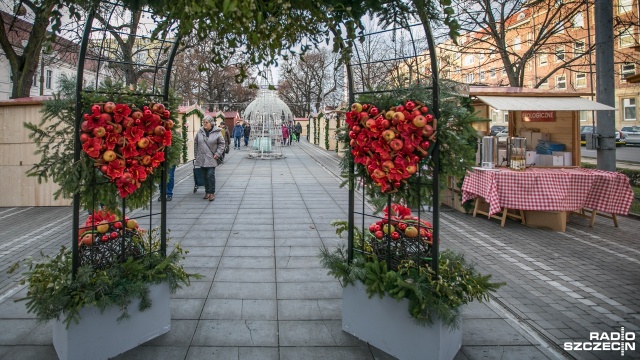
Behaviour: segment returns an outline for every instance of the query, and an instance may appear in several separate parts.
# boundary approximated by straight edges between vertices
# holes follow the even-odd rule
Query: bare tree
[[[11,98],[29,97],[34,77],[39,71],[38,67],[44,52],[57,55],[47,57],[47,64],[51,64],[55,61],[69,61],[78,52],[71,42],[58,36],[62,30],[62,22],[63,14],[69,14],[71,19],[75,21],[80,18],[80,13],[73,0],[59,0],[37,1],[27,0],[11,0],[12,13],[0,12],[0,47],[8,60],[11,70],[12,85]]]
[[[551,57],[557,55],[561,61],[549,62],[550,68],[532,80],[535,88],[562,69],[582,68],[589,64],[589,55],[593,50],[595,44],[584,40],[586,25],[573,25],[578,18],[588,21],[586,14],[588,0],[566,0],[562,1],[546,0],[523,1],[519,0],[484,0],[480,1],[462,0],[455,0],[456,11],[461,26],[458,51],[465,55],[480,55],[481,60],[478,67],[493,67],[505,71],[509,86],[523,86],[525,82],[525,75],[531,73],[530,68],[536,65],[536,60],[546,56]],[[573,48],[583,40],[582,48],[568,56],[558,53],[561,46],[567,45]]]
[[[177,94],[183,98],[183,102],[191,104],[196,103],[203,105],[209,111],[219,110],[224,111],[241,111],[255,98],[256,89],[250,85],[255,79],[255,70],[245,63],[241,53],[237,51],[221,65],[217,65],[211,62],[212,44],[207,41],[199,41],[194,37],[186,40],[187,49],[176,57],[173,69],[173,87]],[[247,71],[244,76],[239,76],[243,71]],[[238,82],[242,78],[242,82]]]
[[[320,110],[323,104],[330,94],[337,92],[341,83],[337,68],[338,64],[338,60],[336,54],[332,53],[326,48],[320,48],[319,50],[308,52],[303,56],[290,59],[284,65],[280,75],[281,79],[278,85],[278,94],[289,107],[295,116],[306,116],[316,110]]]

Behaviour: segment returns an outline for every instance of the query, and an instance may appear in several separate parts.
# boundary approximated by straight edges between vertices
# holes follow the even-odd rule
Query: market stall
[[[599,213],[610,215],[617,227],[616,214],[627,215],[634,196],[627,177],[620,173],[590,169],[572,168],[535,168],[524,171],[515,171],[508,169],[483,169],[479,168],[468,172],[462,187],[462,203],[475,198],[474,216],[479,213],[492,217],[501,212],[502,227],[507,216],[522,220],[523,224],[551,227],[561,231],[565,230],[567,216],[573,213],[584,215],[588,212],[592,227],[595,216]],[[489,204],[488,209],[480,209],[480,197]]]
[[[481,117],[492,118],[492,112],[500,111],[505,114],[505,123],[508,127],[507,143],[498,147],[496,137],[484,138],[478,147],[478,167],[467,173],[460,189],[455,188],[455,180],[451,182],[450,190],[452,195],[457,191],[462,194],[461,204],[457,205],[453,195],[450,199],[453,208],[462,209],[462,203],[474,199],[474,216],[481,214],[500,220],[503,227],[507,217],[519,220],[524,224],[561,231],[565,230],[567,218],[573,214],[589,217],[592,227],[597,214],[611,218],[617,227],[616,214],[627,214],[634,195],[626,177],[620,174],[595,170],[580,169],[580,111],[614,110],[614,108],[583,98],[591,94],[505,87],[472,87],[468,90],[474,107]],[[488,135],[491,124],[487,122],[475,126],[480,135]]]
[[[580,122],[579,117],[580,111],[615,110],[614,108],[586,99],[593,94],[562,91],[555,91],[509,87],[485,87],[471,86],[468,93],[474,101],[473,105],[480,115],[491,119],[491,111],[502,111],[508,116],[508,137],[526,138],[527,166],[579,166],[581,157],[580,150]],[[543,153],[537,148],[541,141],[546,145],[551,145],[563,150],[555,151],[559,154]],[[505,165],[506,149],[500,152],[497,166]],[[481,133],[488,134],[490,124],[486,123],[484,129],[480,128]]]

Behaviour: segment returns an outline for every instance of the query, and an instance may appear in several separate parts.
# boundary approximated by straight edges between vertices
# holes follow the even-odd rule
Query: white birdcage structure
[[[250,141],[251,147],[248,154],[248,158],[265,159],[276,159],[284,157],[282,150],[282,125],[293,120],[293,115],[289,108],[277,95],[275,91],[261,88],[255,100],[248,105],[243,114],[243,118],[250,123],[251,127]]]

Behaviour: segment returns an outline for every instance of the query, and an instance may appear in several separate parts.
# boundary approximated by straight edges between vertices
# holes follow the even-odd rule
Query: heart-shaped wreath
[[[380,110],[375,105],[355,103],[351,105],[351,110],[346,115],[346,121],[349,126],[349,134],[351,150],[355,162],[363,165],[371,178],[383,193],[393,192],[402,186],[403,182],[417,172],[419,164],[429,154],[428,150],[431,144],[435,139],[435,131],[437,122],[433,115],[429,113],[429,108],[421,102],[408,100],[401,104],[386,110]]]
[[[95,103],[91,108],[91,114],[84,114],[84,120],[81,124],[80,135],[83,150],[91,159],[95,160],[95,164],[108,179],[116,184],[120,197],[124,198],[137,190],[146,179],[165,159],[164,148],[171,145],[173,122],[170,118],[170,112],[160,103],[150,104],[141,110],[122,103],[107,102],[101,105]]]

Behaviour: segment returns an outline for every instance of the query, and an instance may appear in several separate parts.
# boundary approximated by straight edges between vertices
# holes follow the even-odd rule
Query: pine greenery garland
[[[183,114],[182,118],[183,128],[184,129],[183,134],[183,145],[182,150],[183,162],[186,163],[188,158],[187,149],[187,140],[188,142],[186,127],[185,129],[184,124],[186,124],[187,118],[188,117],[194,114],[198,116],[201,122],[204,116],[202,112],[198,109],[197,108],[192,110],[187,113]],[[196,124],[192,124],[192,126],[196,127]]]
[[[333,250],[322,248],[319,257],[322,265],[328,269],[328,274],[337,278],[343,287],[353,285],[357,280],[363,283],[370,298],[376,295],[381,298],[387,295],[397,300],[408,299],[408,310],[412,317],[424,324],[429,325],[438,319],[451,328],[459,327],[461,306],[474,300],[481,301],[489,301],[489,293],[495,291],[505,283],[491,282],[491,275],[483,275],[477,272],[474,267],[466,262],[463,256],[448,250],[439,254],[439,273],[437,277],[431,268],[406,264],[402,265],[397,269],[388,269],[386,261],[379,261],[375,255],[367,252],[370,237],[358,229],[354,229],[354,248],[361,247],[363,240],[365,252],[355,252],[353,261],[349,264],[346,247],[342,245]],[[336,232],[339,237],[347,231],[348,221],[335,221],[331,224],[336,227]]]
[[[149,296],[149,285],[166,282],[172,294],[183,286],[189,286],[191,277],[199,279],[202,275],[186,273],[180,262],[184,259],[185,252],[177,243],[174,250],[164,258],[159,251],[159,230],[155,229],[135,241],[145,248],[144,255],[135,259],[131,257],[123,262],[117,262],[108,268],[97,271],[89,264],[80,267],[74,279],[71,273],[72,250],[63,246],[55,256],[45,256],[42,262],[34,262],[32,258],[25,260],[26,271],[20,284],[28,283],[28,291],[26,296],[15,301],[25,301],[28,312],[35,314],[39,322],[45,322],[53,319],[62,320],[68,326],[73,321],[78,323],[80,309],[93,304],[102,311],[108,307],[117,306],[122,311],[118,321],[128,318],[127,306],[136,298],[140,299],[139,311],[144,311],[152,306]],[[11,274],[20,267],[17,262],[10,270]]]
[[[324,139],[325,147],[326,150],[329,150],[329,131],[330,119],[328,118],[325,119],[325,124],[324,129],[325,135]]]
[[[63,77],[60,82],[60,90],[52,99],[44,102],[41,121],[37,124],[31,123],[22,124],[30,131],[29,137],[37,145],[35,155],[39,155],[41,160],[28,170],[27,175],[37,177],[38,182],[46,181],[50,178],[61,187],[53,193],[54,198],[72,198],[75,193],[80,193],[80,206],[88,210],[96,209],[100,204],[119,213],[122,200],[119,196],[115,183],[107,180],[95,166],[94,161],[82,152],[79,162],[74,162],[75,118],[76,101],[75,96],[75,79]],[[113,83],[107,78],[98,92],[86,91],[83,95],[83,113],[88,113],[92,104],[110,101],[132,105],[140,108],[151,103],[149,99],[135,94],[131,91],[122,92],[124,85],[120,83]],[[127,206],[132,209],[147,207],[149,200],[155,192],[162,173],[158,168],[146,180],[141,187],[127,197]],[[174,129],[180,126],[177,120],[177,99],[171,96],[169,104],[165,104],[171,112],[171,118],[176,124]],[[166,151],[166,163],[170,167],[179,163],[181,154],[177,151]],[[184,144],[182,136],[173,136],[171,148],[180,148]],[[138,89],[136,93],[144,93],[146,89]]]

